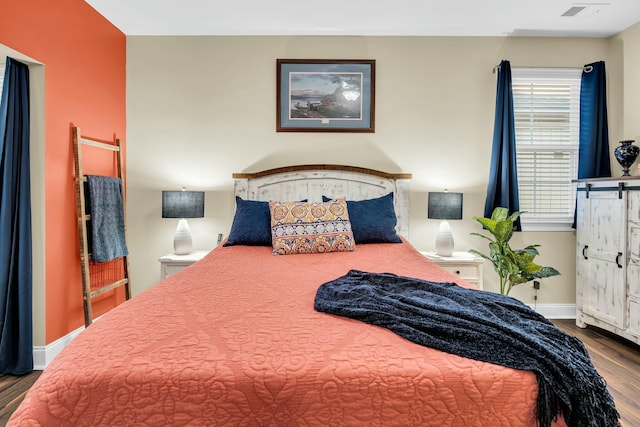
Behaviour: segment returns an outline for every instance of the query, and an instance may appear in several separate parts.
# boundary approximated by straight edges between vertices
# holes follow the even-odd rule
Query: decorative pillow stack
[[[354,201],[348,200],[340,199],[332,199],[323,195],[323,203],[287,202],[270,202],[274,206],[280,206],[276,213],[283,215],[283,219],[273,222],[274,210],[268,201],[245,200],[236,196],[236,210],[229,236],[224,246],[244,245],[257,246],[270,246],[275,253],[306,253],[355,250],[355,244],[380,243],[403,243],[395,229],[397,222],[394,206],[393,192],[377,198]],[[274,232],[279,233],[280,240],[274,244],[271,239]],[[300,207],[295,212],[291,210],[295,205]],[[310,212],[306,218],[301,212]]]
[[[270,202],[272,248],[274,255],[354,251],[355,245],[346,200],[338,199],[320,203],[296,202]]]

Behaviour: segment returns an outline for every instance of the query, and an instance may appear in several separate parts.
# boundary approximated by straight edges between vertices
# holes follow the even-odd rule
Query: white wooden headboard
[[[274,201],[290,201],[306,199],[311,202],[320,202],[323,195],[334,198],[343,197],[349,200],[361,200],[379,197],[393,191],[396,215],[398,220],[397,230],[399,234],[408,237],[409,231],[409,195],[408,182],[412,174],[400,174],[388,173],[366,168],[340,165],[297,165],[250,173],[233,173],[235,195],[247,200]]]

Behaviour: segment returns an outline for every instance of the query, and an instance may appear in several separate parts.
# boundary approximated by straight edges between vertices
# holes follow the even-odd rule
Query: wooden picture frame
[[[375,60],[333,60],[311,59],[277,59],[276,132],[375,132]]]

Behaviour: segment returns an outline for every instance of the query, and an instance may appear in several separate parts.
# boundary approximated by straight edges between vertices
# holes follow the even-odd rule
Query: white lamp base
[[[174,250],[175,254],[182,255],[188,254],[192,252],[193,245],[192,241],[192,237],[191,233],[190,228],[186,219],[180,219],[178,224],[174,238]]]
[[[454,246],[454,241],[453,237],[448,221],[441,221],[439,229],[436,238],[435,246],[437,255],[445,257],[449,257],[453,254]]]

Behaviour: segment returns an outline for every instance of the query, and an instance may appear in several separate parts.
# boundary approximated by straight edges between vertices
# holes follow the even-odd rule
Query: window
[[[526,213],[521,216],[522,230],[570,230],[574,215],[576,187],[571,181],[577,177],[579,133],[580,87],[582,68],[569,69],[515,68],[512,71],[518,175],[520,210]]]

